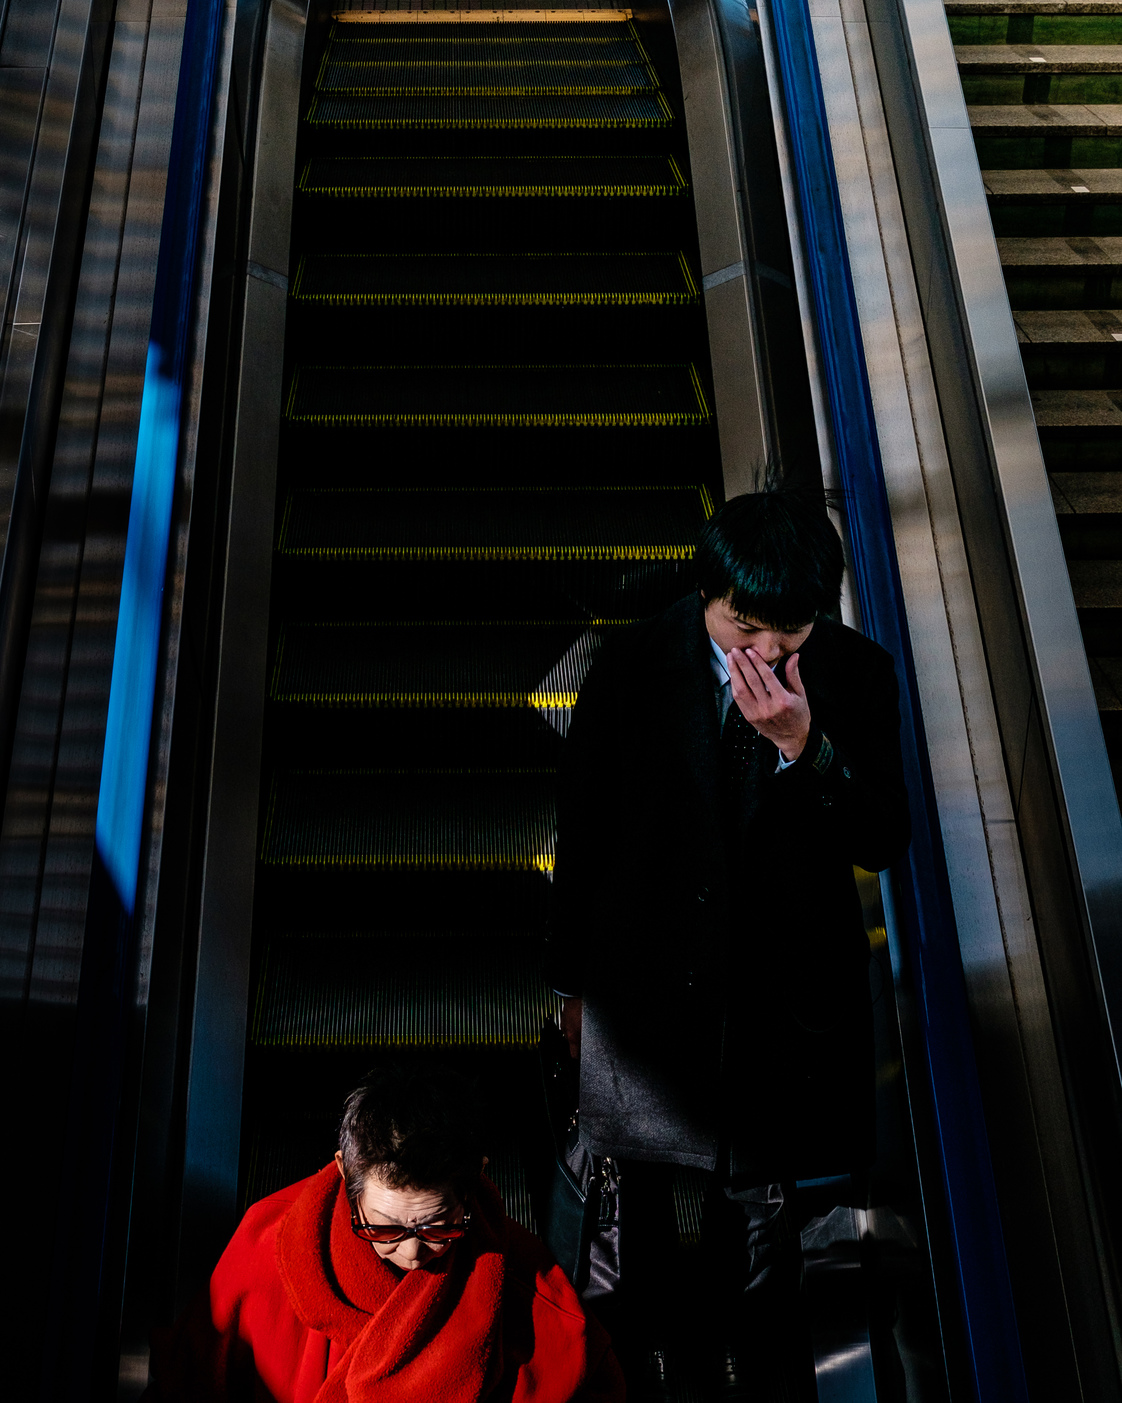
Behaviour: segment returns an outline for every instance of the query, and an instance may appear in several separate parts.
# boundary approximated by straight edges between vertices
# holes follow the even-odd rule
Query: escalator
[[[541,949],[553,845],[553,774],[575,696],[598,643],[614,625],[658,611],[689,590],[692,545],[722,492],[688,157],[681,123],[630,12],[606,10],[492,18],[485,12],[346,12],[308,39],[294,202],[284,417],[279,464],[243,1152],[245,1203],[320,1166],[332,1152],[341,1098],[376,1058],[440,1051],[469,1065],[486,1089],[494,1121],[492,1171],[513,1214],[534,1226],[524,1164],[541,1102],[535,1048],[541,1023],[559,1007],[541,976]]]
[[[1122,599],[1122,501],[1118,474],[1122,446],[1122,182],[1122,7],[1109,2],[1056,8],[1041,4],[947,2],[947,13],[1053,497],[1116,787],[1122,782],[1122,641],[1118,623]]]

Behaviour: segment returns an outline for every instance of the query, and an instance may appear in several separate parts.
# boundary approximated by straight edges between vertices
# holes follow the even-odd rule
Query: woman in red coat
[[[335,1163],[250,1207],[215,1270],[208,1288],[153,1348],[151,1403],[469,1403],[490,1398],[497,1403],[621,1403],[625,1391],[604,1331],[585,1316],[574,1290],[538,1240],[507,1217],[498,1193],[481,1172],[483,1159],[461,1084],[427,1071],[386,1071],[370,1076],[348,1099]]]

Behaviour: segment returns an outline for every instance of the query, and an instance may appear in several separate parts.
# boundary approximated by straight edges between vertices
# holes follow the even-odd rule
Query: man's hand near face
[[[774,673],[755,648],[737,648],[726,654],[734,701],[747,721],[762,735],[776,745],[786,761],[796,761],[805,746],[810,730],[810,710],[798,670],[798,652],[790,655],[786,667],[786,686],[781,676],[782,661]]]

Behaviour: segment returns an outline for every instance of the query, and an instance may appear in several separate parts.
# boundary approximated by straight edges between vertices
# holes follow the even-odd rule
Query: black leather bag
[[[576,1064],[569,1054],[567,1041],[555,1024],[547,1023],[542,1028],[539,1049],[547,1116],[553,1145],[554,1159],[540,1223],[542,1237],[582,1298],[592,1300],[613,1294],[619,1283],[619,1172],[613,1160],[593,1155],[580,1141],[577,1100],[579,1080]]]

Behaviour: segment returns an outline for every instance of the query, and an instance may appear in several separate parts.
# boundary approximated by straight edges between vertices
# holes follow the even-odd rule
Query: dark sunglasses
[[[352,1213],[351,1227],[354,1234],[373,1244],[388,1245],[408,1240],[414,1237],[430,1245],[445,1245],[457,1241],[466,1235],[470,1221],[470,1214],[465,1213],[463,1220],[450,1224],[422,1224],[412,1228],[396,1225],[369,1224],[361,1221]]]

